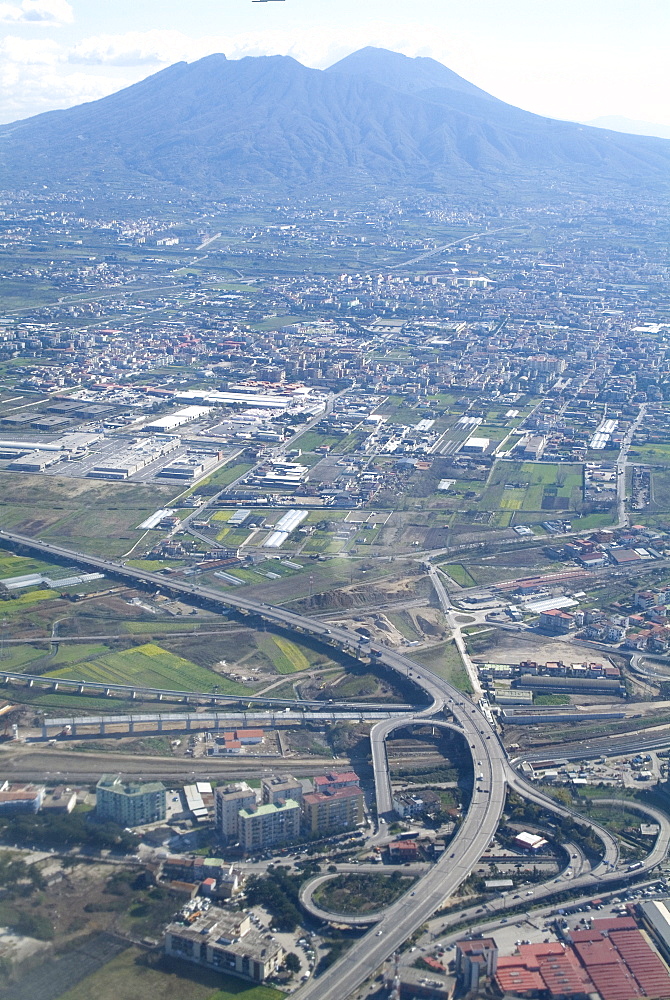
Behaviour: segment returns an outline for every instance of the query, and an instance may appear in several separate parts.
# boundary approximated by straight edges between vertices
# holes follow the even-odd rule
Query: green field
[[[165,963],[153,968],[140,948],[130,948],[61,996],[59,1000],[124,1000],[193,1000],[280,1000],[286,995],[271,988],[254,986],[234,977],[198,969],[185,963]]]
[[[580,510],[582,503],[582,466],[557,463],[497,462],[491,473],[479,506],[486,510],[542,512],[547,516],[558,510]]]
[[[670,465],[670,442],[653,442],[655,443],[637,444],[633,445],[629,451],[629,461],[647,463],[653,465]]]
[[[466,568],[461,564],[447,564],[442,567],[455,583],[463,587],[468,587],[475,586],[476,582]]]
[[[472,688],[468,674],[454,641],[450,641],[438,644],[429,649],[413,652],[413,658],[420,662],[438,676],[446,680],[463,692],[468,694],[472,693]]]
[[[203,486],[207,484],[215,485],[223,488],[247,472],[252,467],[250,462],[241,462],[231,465],[226,465],[221,467],[210,476],[195,487],[191,492],[195,492]]]
[[[175,690],[210,692],[216,686],[222,694],[248,694],[248,689],[188,660],[174,654],[153,643],[147,643],[122,652],[113,653],[73,666],[69,666],[47,672],[47,677],[78,679],[104,683],[124,684]]]
[[[58,598],[59,594],[54,590],[45,589],[39,590],[28,590],[21,593],[17,596],[12,596],[10,600],[6,602],[3,611],[7,610],[11,611],[12,607],[24,606]]]
[[[31,558],[18,556],[4,552],[0,552],[0,580],[18,576],[22,576],[34,573],[43,572],[54,571],[54,566],[50,564]]]
[[[267,634],[257,636],[257,646],[270,660],[279,674],[290,674],[308,669],[311,665],[304,652],[294,643],[284,637]]]

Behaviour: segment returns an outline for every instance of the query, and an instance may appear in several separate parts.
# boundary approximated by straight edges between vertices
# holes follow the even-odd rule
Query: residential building
[[[291,775],[281,775],[261,779],[261,799],[263,804],[279,804],[289,799],[301,803],[303,799],[303,787],[301,782]]]
[[[42,805],[45,791],[44,786],[29,784],[11,784],[5,780],[0,786],[0,815],[23,813],[37,813]]]
[[[239,838],[239,810],[251,810],[255,808],[257,800],[255,791],[243,782],[215,788],[215,821],[216,829],[224,840],[229,843],[235,843]]]
[[[187,905],[178,919],[167,926],[164,938],[165,954],[220,972],[241,977],[261,984],[278,969],[284,958],[284,948],[270,936],[252,927],[249,915],[239,911],[230,911],[193,901]]]
[[[557,609],[540,612],[540,627],[557,634],[568,632],[574,626],[574,619],[572,615]]]
[[[335,790],[347,787],[352,787],[361,785],[359,775],[354,771],[339,772],[331,771],[314,778],[314,790],[317,792],[323,792]]]
[[[120,775],[103,775],[96,787],[96,814],[99,819],[112,821],[123,827],[132,827],[166,820],[166,788],[161,782],[147,782],[123,781]]]
[[[358,785],[325,790],[306,794],[303,798],[304,823],[308,832],[320,834],[352,828],[363,822],[364,816],[364,795]]]
[[[498,961],[498,948],[493,938],[481,938],[474,940],[463,940],[456,943],[455,950],[455,972],[461,986],[466,992],[478,990],[485,980],[495,975]]]
[[[300,836],[300,803],[289,798],[280,804],[264,804],[252,809],[239,809],[239,842],[245,853],[249,853],[294,840]]]

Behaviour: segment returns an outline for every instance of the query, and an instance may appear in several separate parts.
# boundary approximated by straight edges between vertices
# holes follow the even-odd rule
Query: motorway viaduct
[[[507,787],[559,814],[579,817],[536,789],[513,769],[495,730],[478,707],[454,687],[408,656],[374,642],[362,643],[359,634],[278,607],[130,567],[114,561],[88,555],[1,529],[0,543],[99,571],[133,584],[171,593],[216,611],[234,610],[243,615],[253,615],[275,625],[313,638],[357,657],[369,656],[379,664],[413,681],[431,699],[431,706],[409,717],[378,723],[374,739],[373,762],[376,786],[384,788],[380,800],[384,813],[390,786],[384,740],[397,725],[424,724],[446,709],[453,725],[460,729],[472,755],[473,765],[482,776],[467,812],[446,853],[413,890],[390,907],[374,929],[355,944],[317,980],[310,981],[295,994],[299,1000],[345,1000],[427,920],[466,879],[495,834],[504,808]],[[606,847],[606,862],[616,863],[616,841]],[[379,816],[381,828],[386,817]]]

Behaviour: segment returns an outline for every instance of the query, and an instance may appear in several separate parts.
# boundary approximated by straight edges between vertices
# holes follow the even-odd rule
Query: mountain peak
[[[493,100],[491,96],[434,59],[426,57],[411,57],[381,48],[368,46],[347,56],[328,68],[327,72],[345,73],[351,75],[364,75],[376,82],[406,94],[416,94],[426,91],[438,89],[454,91],[463,94]]]
[[[670,172],[670,143],[544,119],[512,107],[488,95],[432,59],[416,58],[368,47],[341,60],[326,71],[310,69],[288,56],[248,57],[232,61],[219,54],[168,68],[108,97],[64,111],[52,112],[5,128],[0,135],[0,166],[4,187],[26,187],[34,184],[73,189],[79,186],[148,190],[162,183],[215,196],[273,187],[295,191],[311,185],[319,189],[424,189],[454,192],[544,192],[549,184],[572,191],[610,184],[668,192]]]

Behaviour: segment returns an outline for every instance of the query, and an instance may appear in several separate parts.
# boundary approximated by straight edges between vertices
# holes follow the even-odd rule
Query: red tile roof
[[[588,972],[592,981],[603,1000],[634,1000],[643,995],[636,982],[624,964],[621,961],[607,965],[596,965],[588,968]]]
[[[499,957],[495,977],[500,989],[504,992],[509,992],[519,995],[541,991],[545,988],[543,980],[539,973],[529,970],[520,956],[511,956],[509,957]]]
[[[667,968],[659,956],[650,946],[645,937],[638,929],[612,931],[610,937],[619,953],[647,997],[662,998],[670,998],[670,975]]]

